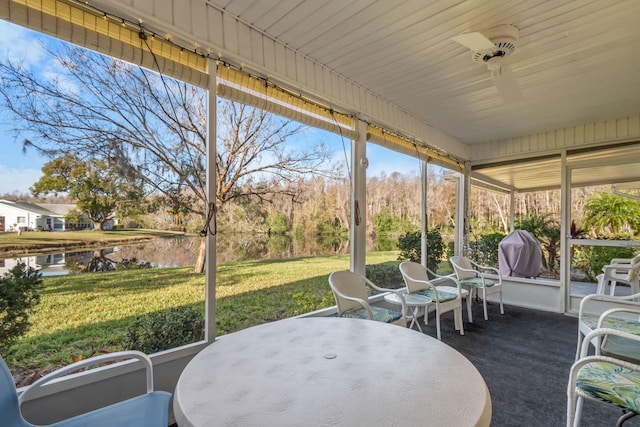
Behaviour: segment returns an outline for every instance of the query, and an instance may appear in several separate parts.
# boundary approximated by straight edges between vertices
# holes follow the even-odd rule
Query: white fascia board
[[[392,103],[375,94],[375,88],[364,88],[338,74],[326,67],[276,41],[247,24],[209,5],[202,0],[98,0],[91,2],[93,6],[134,22],[141,22],[144,27],[159,34],[170,34],[175,42],[189,46],[199,46],[201,52],[209,51],[211,56],[247,70],[294,91],[327,104],[371,123],[437,148],[462,161],[470,160],[471,148],[455,137],[437,129]]]

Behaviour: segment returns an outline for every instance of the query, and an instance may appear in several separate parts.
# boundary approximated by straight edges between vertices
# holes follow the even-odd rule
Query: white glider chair
[[[456,277],[462,286],[468,288],[471,295],[478,295],[478,291],[482,291],[482,295],[484,314],[484,319],[488,321],[487,303],[486,296],[499,292],[500,302],[500,313],[504,315],[504,310],[502,296],[502,276],[498,269],[492,267],[480,265],[463,256],[455,256],[450,258]],[[493,274],[498,279],[491,278],[486,274]]]
[[[469,292],[461,288],[458,282],[456,287],[446,286],[439,286],[435,284],[429,279],[426,268],[417,262],[405,261],[398,265],[407,288],[407,293],[417,293],[430,298],[436,307],[436,318],[437,338],[441,341],[441,335],[440,318],[441,314],[450,311],[454,311],[454,325],[456,330],[459,330],[461,335],[464,335],[464,331],[462,315],[462,299],[466,298],[468,314],[471,315]],[[428,310],[425,309],[425,323],[427,323]]]
[[[377,286],[367,278],[354,272],[345,270],[331,273],[329,277],[329,283],[334,295],[339,315],[346,318],[366,319],[385,322],[406,327],[407,323],[406,314],[406,306],[402,290],[382,288]],[[394,293],[399,296],[402,306],[402,312],[398,312],[387,308],[370,305],[366,285],[379,292],[389,292]]]
[[[625,414],[618,418],[616,426],[622,426],[624,422],[640,413],[640,400],[638,396],[640,389],[640,365],[613,357],[602,355],[598,346],[595,355],[588,356],[589,342],[593,341],[603,343],[612,338],[629,342],[631,346],[640,347],[640,336],[609,328],[601,328],[593,331],[585,337],[578,360],[571,367],[567,391],[567,427],[579,427],[581,419],[582,407],[585,399],[600,401],[618,406],[624,410]]]
[[[615,295],[615,290],[618,283],[629,285],[631,289],[631,293],[635,294],[640,292],[640,255],[638,255],[633,258],[627,259],[615,258],[611,260],[609,265],[605,265],[602,270],[604,277],[602,283],[599,282],[597,293],[605,293],[606,285],[610,284],[610,294],[611,296]]]
[[[166,391],[153,391],[153,374],[151,360],[143,353],[136,351],[125,351],[111,353],[94,357],[74,363],[44,376],[25,389],[19,398],[10,371],[0,356],[0,426],[7,427],[37,427],[23,419],[19,406],[25,401],[38,389],[43,385],[59,377],[99,364],[127,359],[136,359],[144,365],[146,372],[146,393],[64,420],[48,425],[52,427],[83,427],[87,426],[96,427],[118,426],[137,427],[166,427],[168,423],[169,402],[172,395]]]

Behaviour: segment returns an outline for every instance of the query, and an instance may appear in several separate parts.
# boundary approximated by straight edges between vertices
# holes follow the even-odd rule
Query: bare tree
[[[306,142],[296,145],[284,144],[295,136],[300,137],[304,128],[300,125],[257,109],[220,99],[218,103],[218,131],[216,168],[217,182],[216,201],[207,200],[205,188],[206,158],[206,91],[130,64],[61,42],[42,42],[51,64],[46,74],[5,58],[0,61],[0,97],[6,110],[13,114],[15,136],[25,138],[25,148],[32,147],[50,157],[66,154],[80,154],[84,157],[109,159],[122,174],[143,182],[145,194],[160,196],[169,209],[199,215],[205,223],[207,207],[219,209],[229,201],[245,197],[256,197],[262,202],[270,200],[275,190],[292,189],[296,186],[270,186],[271,181],[294,181],[310,173],[330,174],[333,169],[327,160],[330,153],[324,145]],[[201,258],[195,268],[201,272],[204,266]]]

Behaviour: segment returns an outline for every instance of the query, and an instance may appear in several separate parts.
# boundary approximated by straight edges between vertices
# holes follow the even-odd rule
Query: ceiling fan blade
[[[495,49],[496,47],[494,43],[492,42],[480,32],[471,32],[467,33],[464,33],[452,38],[455,41],[470,49],[475,52],[490,49]]]
[[[502,65],[491,73],[495,85],[502,99],[504,104],[512,104],[519,101],[524,97],[510,67],[507,65]]]

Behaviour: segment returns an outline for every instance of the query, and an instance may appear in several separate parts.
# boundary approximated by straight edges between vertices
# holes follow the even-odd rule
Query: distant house
[[[77,207],[75,204],[60,204],[16,202],[0,199],[0,232],[4,231],[33,230],[39,229],[57,231],[85,229],[93,229],[93,224],[86,215],[82,215],[79,222],[68,223],[65,218],[67,214]],[[103,224],[105,229],[113,228],[113,221],[111,220]]]

